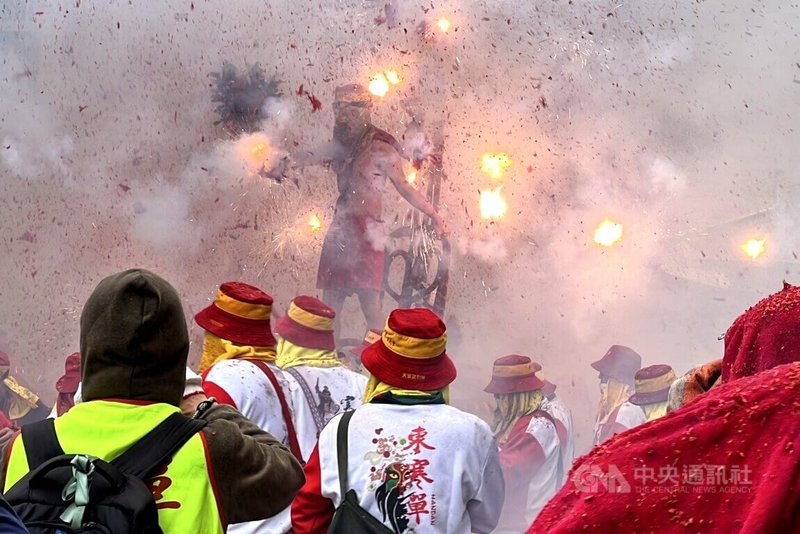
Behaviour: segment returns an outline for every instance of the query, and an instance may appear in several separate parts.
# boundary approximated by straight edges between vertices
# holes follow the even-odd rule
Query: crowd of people
[[[273,300],[266,291],[242,282],[222,283],[211,304],[193,318],[205,332],[198,370],[188,368],[189,336],[181,302],[171,284],[152,272],[135,268],[103,279],[85,303],[80,322],[80,351],[67,356],[52,410],[10,375],[9,356],[0,352],[0,478],[7,501],[0,510],[4,532],[30,531],[61,522],[63,532],[93,532],[86,525],[127,525],[125,532],[145,532],[148,520],[166,532],[310,533],[359,532],[519,533],[524,532],[642,532],[694,530],[762,532],[800,524],[797,509],[784,501],[796,492],[795,396],[800,380],[800,288],[787,285],[740,316],[726,333],[724,358],[696,367],[678,378],[669,364],[642,366],[642,357],[629,347],[614,345],[592,365],[601,384],[592,451],[573,464],[575,451],[573,417],[538,362],[516,353],[496,359],[484,391],[495,398],[494,419],[488,423],[449,404],[449,387],[458,372],[447,352],[447,325],[428,308],[396,309],[349,354],[337,351],[335,310],[314,296],[296,296],[272,328]],[[94,480],[117,470],[144,482],[153,505],[117,518],[115,514],[129,505],[121,484],[113,491]],[[59,491],[47,498],[45,479]]]

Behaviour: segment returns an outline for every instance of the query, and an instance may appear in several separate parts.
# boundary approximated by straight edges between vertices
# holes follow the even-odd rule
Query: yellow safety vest
[[[165,534],[183,534],[189,532],[212,534],[225,532],[216,494],[212,483],[213,475],[207,461],[207,451],[204,435],[200,432],[190,439],[172,458],[167,467],[147,482],[156,499],[160,525]],[[172,413],[180,411],[177,407],[164,403],[145,404],[121,401],[91,401],[77,405],[55,421],[55,429],[62,448],[67,454],[87,454],[111,461],[120,455]],[[19,435],[13,442],[8,462],[4,487],[4,493],[29,472],[23,440]]]

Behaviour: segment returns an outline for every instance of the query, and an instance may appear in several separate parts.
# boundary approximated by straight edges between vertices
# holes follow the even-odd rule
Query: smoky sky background
[[[415,112],[427,129],[444,129],[446,180],[441,210],[449,222],[454,249],[446,317],[452,334],[449,350],[461,373],[452,391],[455,404],[488,416],[490,396],[477,393],[487,383],[493,359],[511,352],[531,355],[574,411],[579,452],[588,447],[597,395],[596,373],[588,366],[615,343],[634,347],[648,364],[668,362],[679,372],[723,354],[718,338],[742,310],[797,277],[798,136],[795,117],[800,101],[800,3],[780,1],[588,1],[394,2],[387,23],[375,24],[384,11],[384,1],[318,1],[42,2],[0,1],[0,226],[0,345],[11,354],[14,372],[50,402],[66,355],[78,349],[78,321],[82,304],[101,277],[134,266],[150,268],[171,281],[182,295],[194,340],[190,361],[197,362],[201,332],[190,317],[211,301],[219,282],[242,279],[272,293],[279,314],[296,294],[314,294],[322,233],[311,233],[306,222],[313,213],[329,223],[336,194],[332,171],[295,165],[282,185],[250,175],[237,147],[217,125],[208,77],[227,60],[242,68],[256,62],[283,81],[283,97],[273,101],[262,133],[276,157],[313,153],[331,138],[333,88],[348,82],[368,83],[371,74],[393,67],[404,80],[374,107],[374,123],[399,136]],[[505,219],[491,223],[479,218],[478,191],[501,185],[510,208]],[[607,216],[626,225],[622,243],[605,250],[592,242],[594,227]],[[514,162],[500,182],[479,172],[482,153],[502,151]],[[389,187],[384,218],[393,226],[407,214],[408,206]],[[425,19],[431,25],[442,15],[452,20],[450,33],[422,40],[416,30]],[[355,302],[348,302],[342,318],[345,334],[360,337],[364,326]],[[756,262],[744,256],[738,245],[754,236],[767,236],[767,253]],[[315,114],[307,98],[296,94],[300,84],[323,103]]]

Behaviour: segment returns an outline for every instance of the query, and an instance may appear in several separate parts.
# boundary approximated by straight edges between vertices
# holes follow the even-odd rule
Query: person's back
[[[273,299],[260,288],[241,282],[227,282],[220,285],[215,301],[195,315],[195,322],[205,330],[201,362],[214,362],[203,374],[203,389],[209,397],[215,397],[218,402],[234,407],[265,431],[291,449],[296,441],[293,427],[287,426],[286,417],[291,422],[291,413],[284,391],[288,387],[282,373],[273,364],[275,357],[275,339],[272,335],[270,321]],[[266,520],[230,525],[228,532],[238,534],[282,534],[290,530],[290,512],[288,507],[280,513]],[[300,459],[299,450],[293,450]],[[290,427],[293,435],[290,439]]]
[[[337,414],[355,409],[361,405],[366,383],[366,377],[346,368],[339,359],[335,349],[334,334],[335,311],[315,297],[300,296],[293,298],[286,315],[277,320],[276,333],[281,337],[278,346],[276,364],[281,370],[286,383],[284,391],[293,409],[293,419],[303,459],[309,458],[323,428]]]
[[[360,506],[394,532],[464,533],[468,532],[489,533],[495,528],[501,512],[504,496],[504,485],[497,447],[488,425],[476,417],[446,404],[447,387],[456,377],[455,368],[445,351],[446,335],[444,323],[429,309],[393,310],[381,338],[362,353],[362,362],[371,374],[364,397],[365,403],[352,413],[347,434],[347,476],[345,492],[341,489],[337,457],[339,425],[344,416],[336,416],[322,431],[318,444],[305,467],[307,480],[292,505],[292,526],[296,534],[326,533],[344,493],[355,490]],[[347,532],[350,525],[339,525],[339,532]]]
[[[367,380],[364,376],[350,370],[343,366],[324,368],[303,365],[282,370],[286,380],[287,396],[291,401],[293,408],[293,419],[295,423],[301,451],[304,459],[309,457],[316,443],[322,428],[326,426],[335,415],[358,408],[362,403],[362,399]]]
[[[54,422],[58,443],[66,454],[88,454],[110,462],[170,415],[179,412],[184,387],[188,337],[184,315],[176,292],[166,281],[147,271],[131,270],[104,279],[86,303],[81,317],[82,393],[83,401]],[[166,534],[188,532],[224,532],[226,523],[259,519],[273,515],[289,504],[294,491],[302,481],[299,464],[283,446],[229,406],[213,405],[202,413],[208,425],[188,440],[148,482],[158,510],[159,523]],[[2,457],[7,459],[1,474],[6,492],[29,471],[24,439],[18,434]]]
[[[445,533],[490,532],[494,529],[492,509],[502,506],[502,478],[491,472],[500,470],[496,446],[488,425],[476,417],[445,404],[424,404],[416,405],[381,403],[364,405],[356,410],[349,425],[348,452],[348,489],[356,490],[361,506],[397,532],[405,532],[403,525],[417,532]],[[307,468],[308,479],[313,480],[312,469],[318,467],[321,494],[338,506],[342,501],[337,470],[336,442],[339,417],[335,417],[320,436],[317,455],[311,459]],[[302,506],[299,496],[293,507]]]

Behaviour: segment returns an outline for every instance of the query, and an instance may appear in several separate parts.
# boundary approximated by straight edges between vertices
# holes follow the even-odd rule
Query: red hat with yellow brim
[[[276,324],[276,333],[286,340],[297,346],[314,349],[335,350],[334,325],[335,311],[317,298],[308,296],[298,296],[293,299],[285,316],[281,317]]]
[[[638,405],[643,405],[663,402],[667,401],[671,384],[676,380],[675,372],[671,366],[664,364],[659,364],[643,368],[636,373],[635,378],[635,393],[630,397],[629,402]]]
[[[494,362],[491,382],[484,388],[484,392],[495,394],[509,394],[535,391],[543,388],[545,383],[534,374],[541,370],[541,365],[532,361],[529,357],[515,354],[499,358]]]
[[[441,389],[454,381],[457,375],[455,365],[446,353],[446,345],[447,337],[445,323],[433,312],[425,307],[414,309],[397,309],[391,312],[380,339],[364,350],[361,355],[362,364],[370,373],[383,383],[399,388],[424,391],[433,391]]]
[[[271,296],[256,287],[240,282],[226,282],[221,285],[213,303],[194,316],[197,324],[209,332],[221,338],[239,345],[248,345],[258,347],[275,347],[276,341],[271,331],[270,319],[273,300]]]

